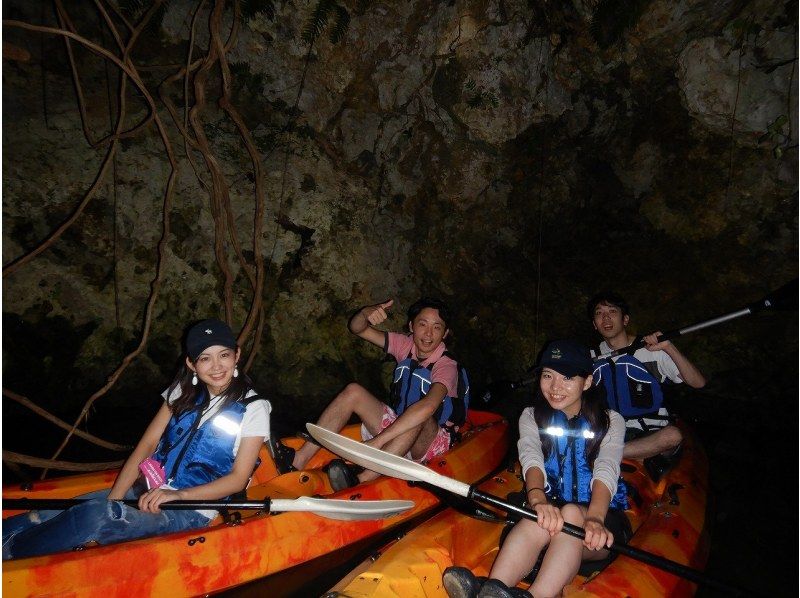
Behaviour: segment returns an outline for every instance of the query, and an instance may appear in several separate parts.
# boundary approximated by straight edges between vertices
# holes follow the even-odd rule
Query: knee
[[[337,397],[337,400],[353,404],[358,401],[363,397],[366,390],[364,387],[357,383],[351,382],[341,391]]]
[[[534,541],[538,538],[545,541],[545,543],[549,542],[550,537],[548,533],[539,526],[538,523],[528,519],[523,518],[516,524],[514,529],[524,536],[528,542]]]
[[[2,530],[3,548],[3,559],[11,558],[7,555],[7,546],[11,545],[11,540],[18,534],[28,530],[37,526],[43,522],[42,517],[39,510],[34,510],[27,513],[20,514],[3,520]]]
[[[516,525],[522,532],[527,534],[534,533],[538,527],[537,523],[529,519],[523,518]]]
[[[522,533],[526,535],[530,535],[535,534],[539,527],[537,523],[529,519],[523,518],[516,523],[515,528],[519,530],[519,533]]]
[[[108,500],[104,498],[88,500],[82,504],[71,508],[67,512],[77,528],[82,529],[88,529],[103,522],[128,522],[128,513],[133,507],[127,506],[123,502],[114,500]]]
[[[29,524],[32,525],[39,525],[42,521],[40,514],[38,510],[28,512],[25,516]]]
[[[668,444],[670,449],[677,448],[681,444],[683,437],[681,430],[677,427],[672,425],[668,425],[661,432],[664,438],[665,444]]]
[[[576,504],[568,503],[561,507],[561,512],[565,522],[574,525],[582,525],[584,517],[583,511]]]
[[[108,519],[116,521],[123,521],[127,522],[126,511],[129,507],[123,503],[118,501],[106,501],[105,510],[105,515]]]

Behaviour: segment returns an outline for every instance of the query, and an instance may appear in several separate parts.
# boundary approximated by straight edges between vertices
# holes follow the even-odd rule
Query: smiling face
[[[198,378],[204,382],[212,395],[219,395],[230,385],[235,367],[241,352],[218,344],[204,349],[193,364],[188,357],[186,361],[188,367],[197,374]]]
[[[593,327],[607,340],[611,340],[626,334],[625,329],[629,321],[629,315],[623,315],[622,311],[619,307],[605,303],[600,303],[595,308],[593,318]]]
[[[586,377],[575,376],[567,377],[550,368],[543,368],[540,377],[540,388],[543,396],[552,408],[564,412],[569,418],[577,415],[581,409],[583,392],[589,389],[592,379],[591,375]]]
[[[411,331],[414,344],[417,350],[417,357],[420,359],[425,359],[433,353],[449,332],[437,309],[425,307],[421,310],[409,325],[409,330]]]

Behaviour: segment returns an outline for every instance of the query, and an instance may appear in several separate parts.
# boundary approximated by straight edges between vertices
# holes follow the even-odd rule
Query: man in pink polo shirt
[[[465,401],[458,397],[458,368],[456,362],[447,354],[444,340],[448,335],[449,309],[438,299],[422,298],[408,309],[408,335],[382,331],[375,328],[387,319],[393,300],[361,308],[349,321],[349,331],[381,348],[396,359],[392,388],[394,410],[357,383],[350,383],[325,409],[317,422],[319,426],[339,432],[355,413],[362,421],[362,438],[370,445],[398,455],[408,455],[417,461],[426,461],[449,449],[453,435],[464,420],[466,409]],[[328,473],[333,487],[338,490],[379,477],[377,473],[367,470],[359,472],[339,459],[329,465]],[[308,442],[296,452],[292,465],[300,470],[320,447]]]

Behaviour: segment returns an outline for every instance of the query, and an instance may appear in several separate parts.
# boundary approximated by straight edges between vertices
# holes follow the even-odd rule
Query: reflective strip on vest
[[[545,459],[545,469],[547,476],[545,483],[546,493],[567,502],[589,503],[591,498],[591,482],[593,474],[586,459],[586,441],[595,436],[586,418],[581,415],[569,420],[563,412],[555,411],[548,427],[539,430],[540,435],[549,435],[552,442],[552,449]],[[624,509],[627,505],[625,482],[620,478],[615,493],[610,502],[610,507]]]
[[[235,459],[233,449],[241,427],[246,405],[240,402],[231,403],[195,429],[195,425],[200,414],[201,401],[198,408],[178,418],[173,415],[153,457],[163,465],[168,478],[167,482],[175,489],[189,488],[210,482],[230,473]]]

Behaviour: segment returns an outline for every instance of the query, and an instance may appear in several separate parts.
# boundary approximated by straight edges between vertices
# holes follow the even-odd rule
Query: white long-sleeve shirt
[[[598,480],[607,486],[612,497],[616,494],[620,471],[625,432],[625,422],[621,415],[614,411],[608,410],[610,422],[609,428],[600,445],[599,451],[594,463],[591,483]],[[547,479],[540,435],[538,426],[534,417],[534,407],[528,407],[523,411],[519,421],[520,438],[518,442],[518,451],[524,480],[527,470],[533,467],[538,467]]]

